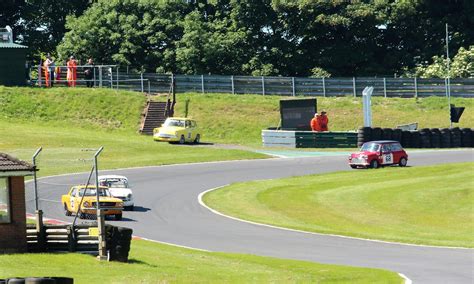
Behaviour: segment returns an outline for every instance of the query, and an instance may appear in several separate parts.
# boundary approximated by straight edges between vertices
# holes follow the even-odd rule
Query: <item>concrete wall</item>
[[[10,182],[9,186],[10,192],[11,223],[7,224],[0,223],[0,253],[9,253],[26,252],[27,248],[26,231],[26,219],[25,194],[24,177],[9,177]]]

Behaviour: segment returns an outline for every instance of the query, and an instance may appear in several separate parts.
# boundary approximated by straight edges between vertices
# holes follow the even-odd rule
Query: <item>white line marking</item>
[[[329,236],[342,238],[359,240],[366,241],[389,244],[394,245],[408,246],[425,247],[436,248],[453,249],[474,250],[474,249],[470,248],[462,247],[452,247],[442,246],[426,245],[405,243],[385,241],[381,240],[361,238],[341,235],[331,234],[327,234],[305,231],[301,230],[282,227],[261,223],[250,221],[224,214],[208,206],[203,202],[202,197],[207,193],[224,187],[230,185],[227,184],[201,192],[198,196],[198,200],[199,204],[213,213],[230,219],[259,226],[261,226],[288,231],[321,236]]]
[[[412,284],[412,280],[408,278],[408,277],[401,273],[397,273],[406,281],[403,283],[408,284]]]
[[[172,246],[177,247],[194,250],[205,252],[211,252],[213,251],[203,249],[186,246],[176,244],[160,241],[150,239],[137,236],[133,236],[136,237],[139,239],[152,242],[159,243]]]

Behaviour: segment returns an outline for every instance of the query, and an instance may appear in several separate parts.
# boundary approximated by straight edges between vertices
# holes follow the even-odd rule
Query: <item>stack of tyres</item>
[[[123,227],[107,226],[106,230],[107,242],[107,246],[109,253],[110,260],[113,260],[123,262],[128,262],[128,258],[133,231],[132,229]]]
[[[411,147],[414,148],[420,148],[421,146],[421,141],[420,132],[416,131],[415,131],[411,133]]]
[[[441,148],[450,148],[451,146],[451,132],[449,128],[444,128],[440,130],[441,136]]]
[[[381,140],[382,138],[382,129],[378,127],[374,127],[376,128],[372,128],[371,133],[371,137],[373,142],[374,141]]]
[[[431,148],[431,133],[430,129],[426,128],[424,128],[420,130],[420,144],[421,148]]]
[[[462,128],[461,131],[461,146],[464,147],[472,147],[472,130],[469,128]]]
[[[401,142],[402,138],[402,130],[400,129],[393,129],[392,134],[392,140],[396,141]]]
[[[459,127],[456,127],[451,129],[451,147],[461,147],[462,144],[461,131]]]
[[[402,147],[407,148],[411,148],[413,147],[411,141],[412,133],[410,131],[406,130],[401,132],[401,141]]]
[[[26,278],[10,278],[5,280],[1,279],[0,280],[0,284],[73,284],[74,282],[73,278],[65,277],[30,277]]]
[[[382,131],[382,139],[380,140],[392,140],[392,135],[393,129],[389,128],[383,128]]]
[[[359,127],[357,138],[357,146],[360,147],[361,147],[363,143],[370,141],[372,141],[372,128],[370,127],[361,127],[360,129]]]
[[[437,128],[432,128],[431,130],[430,128],[431,136],[431,146],[434,148],[440,148],[441,146],[441,133],[439,129]]]

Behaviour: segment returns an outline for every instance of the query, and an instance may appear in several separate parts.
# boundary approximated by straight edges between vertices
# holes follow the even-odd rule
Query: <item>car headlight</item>
[[[85,201],[83,205],[85,206],[83,207],[90,207],[90,203],[87,201]]]
[[[362,155],[360,156],[361,158],[366,160],[368,157],[367,155]]]

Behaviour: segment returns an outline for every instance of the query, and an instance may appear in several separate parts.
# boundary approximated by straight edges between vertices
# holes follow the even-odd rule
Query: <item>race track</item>
[[[227,218],[213,213],[199,204],[198,197],[201,192],[235,182],[349,170],[345,156],[324,156],[317,157],[221,162],[101,171],[100,174],[121,174],[129,178],[134,190],[136,211],[132,212],[125,211],[123,221],[109,221],[113,224],[133,228],[135,235],[162,242],[212,251],[243,253],[324,263],[388,269],[405,275],[416,283],[474,283],[474,249],[441,248],[405,245],[296,232],[250,224]],[[87,174],[76,174],[41,179],[39,185],[40,199],[40,207],[45,213],[45,217],[71,222],[73,218],[64,216],[60,202],[60,196],[68,191],[70,186],[87,182]],[[409,166],[429,165],[441,163],[474,161],[474,150],[454,150],[452,151],[422,151],[410,153]],[[34,212],[32,183],[27,186],[27,207],[29,212]]]

